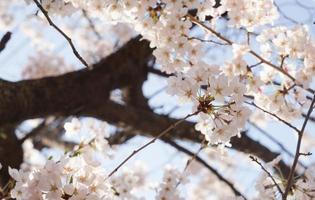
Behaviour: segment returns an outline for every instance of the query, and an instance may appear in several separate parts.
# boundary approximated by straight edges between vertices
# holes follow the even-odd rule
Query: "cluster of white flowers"
[[[50,13],[57,13],[60,15],[64,16],[69,15],[76,11],[76,10],[72,5],[72,4],[65,2],[67,1],[61,0],[41,0],[40,2],[44,9]],[[33,3],[33,0],[26,0],[24,1],[28,4]]]
[[[180,171],[173,167],[168,165],[165,168],[163,179],[163,180],[158,187],[157,192],[156,199],[159,200],[183,200],[184,198],[180,196],[180,194],[177,188],[178,184],[181,183],[185,183],[185,178],[181,173]]]
[[[309,29],[305,26],[297,26],[291,29],[287,27],[281,26],[265,30],[257,37],[257,41],[260,42],[261,51],[267,58],[273,55],[278,55],[281,59],[288,57],[283,64],[283,68],[291,75],[296,79],[296,84],[300,84],[306,89],[309,87],[315,73],[315,69],[314,62],[315,58],[313,53],[315,48],[315,42],[310,37]],[[277,73],[269,74],[269,78],[275,78]],[[302,60],[305,63],[297,63]]]
[[[128,200],[139,199],[136,195],[137,192],[141,191],[141,187],[145,185],[145,171],[146,173],[144,166],[139,163],[135,163],[137,164],[133,167],[133,171],[127,168],[123,168],[121,174],[119,175],[114,175],[110,180],[112,187],[117,195],[119,195],[119,199],[124,199]]]
[[[284,73],[280,72],[276,69],[271,67],[266,64],[262,64],[259,73],[260,73],[259,77],[264,83],[260,88],[262,92],[257,95],[255,99],[257,104],[284,119],[288,121],[292,121],[298,118],[301,114],[302,110],[308,108],[310,102],[307,98],[308,93],[306,89],[310,88],[315,72],[315,67],[314,63],[315,59],[314,54],[315,42],[310,37],[309,29],[305,26],[297,26],[293,28],[283,27],[281,26],[263,30],[261,34],[257,37],[257,40],[260,44],[260,49],[263,57],[274,61],[278,63],[278,69],[282,70]]]
[[[290,194],[288,198],[292,199],[303,200],[309,200],[314,199],[315,193],[314,189],[315,187],[315,175],[314,177],[315,171],[314,164],[312,164],[303,174],[294,181],[293,191]],[[256,183],[256,189],[258,194],[256,199],[274,199],[281,198],[281,195],[276,186],[274,182],[268,174],[264,172],[262,172],[259,178]],[[281,190],[283,191],[285,190],[286,182],[276,173],[272,173],[272,177],[276,182]],[[280,155],[279,157],[268,163],[267,163],[266,167],[268,171],[273,171],[272,167],[274,167],[278,164],[281,159]]]
[[[163,71],[173,76],[168,79],[169,85],[168,90],[170,94],[198,104],[196,108],[202,109],[201,119],[196,127],[205,135],[207,140],[212,143],[226,143],[242,129],[250,113],[249,109],[242,105],[244,100],[243,95],[247,92],[256,92],[262,83],[258,78],[249,75],[247,65],[242,57],[250,48],[243,45],[233,45],[234,59],[227,66],[225,72],[218,66],[210,65],[202,60],[205,56],[204,46],[202,42],[190,38],[190,30],[193,24],[190,19],[189,10],[197,10],[196,16],[201,20],[205,20],[207,15],[212,17],[212,25],[221,14],[227,11],[230,18],[231,25],[238,27],[246,27],[249,31],[260,25],[269,24],[277,18],[277,10],[272,0],[264,1],[222,1],[220,6],[216,6],[216,0],[196,0],[192,1],[186,0],[177,1],[167,0],[162,1],[152,0],[141,1],[137,0],[115,1],[109,0],[105,1],[97,0],[88,1],[82,0],[61,0],[57,1],[47,0],[42,3],[49,12],[65,15],[65,10],[70,14],[76,10],[86,9],[92,16],[111,23],[122,23],[131,24],[138,33],[151,42],[151,47],[156,47],[153,53],[156,58],[156,64]],[[63,4],[68,6],[60,10]]]
[[[256,27],[267,24],[271,24],[275,20],[278,18],[278,13],[277,9],[274,5],[273,0],[224,0],[220,2],[226,9],[230,18],[230,24],[238,28],[245,27],[249,31],[253,31]]]
[[[228,143],[231,137],[237,135],[244,126],[247,119],[250,113],[250,110],[242,104],[244,99],[243,95],[246,89],[243,83],[242,84],[240,79],[236,77],[230,81],[225,75],[220,74],[217,79],[216,79],[208,85],[206,92],[203,96],[199,98],[199,109],[202,111],[199,115],[201,119],[196,125],[196,129],[205,135],[207,141],[214,143],[220,143],[224,144]]]
[[[87,199],[91,200],[106,199],[110,200],[115,199],[138,199],[133,195],[132,190],[143,185],[145,180],[143,167],[135,167],[136,172],[125,168],[123,172],[119,175],[114,176],[107,180],[108,171],[103,167],[101,161],[101,156],[108,158],[110,147],[107,141],[104,137],[109,135],[105,131],[104,124],[94,123],[97,125],[85,124],[82,125],[79,120],[74,118],[71,122],[65,124],[65,130],[71,134],[78,134],[84,127],[89,129],[89,136],[82,140],[80,144],[73,149],[73,151],[66,153],[58,160],[49,159],[43,167],[39,167],[31,170],[22,169],[18,170],[9,168],[9,173],[16,182],[14,187],[11,191],[11,197],[18,200],[43,199],[51,200],[62,199],[76,200],[81,199]]]
[[[66,73],[74,70],[74,66],[70,65],[66,63],[63,57],[59,57],[48,52],[43,51],[39,51],[36,55],[30,57],[22,72],[22,77],[25,79],[31,79],[40,78],[48,76],[54,76]]]
[[[313,164],[306,170],[303,177],[297,180],[295,184],[295,188],[294,195],[296,199],[307,200],[309,200],[314,199],[315,195],[315,189],[314,191],[315,185],[315,165]]]

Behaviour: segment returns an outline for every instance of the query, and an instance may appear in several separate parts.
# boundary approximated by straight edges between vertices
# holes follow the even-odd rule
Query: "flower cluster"
[[[72,4],[65,2],[67,1],[61,0],[42,0],[41,3],[41,4],[46,11],[50,13],[58,13],[58,15],[60,15],[64,16],[69,15],[76,11],[76,10],[72,5]],[[28,4],[33,3],[33,0],[26,0],[24,1]]]
[[[301,111],[308,108],[310,102],[307,97],[308,93],[307,89],[310,87],[313,80],[315,67],[314,63],[315,59],[313,52],[315,46],[315,42],[310,37],[310,33],[306,26],[297,26],[293,28],[284,27],[280,26],[264,30],[262,32],[257,38],[257,40],[260,44],[260,49],[264,57],[268,59],[273,60],[277,63],[279,67],[270,67],[270,64],[262,64],[258,75],[263,82],[263,87],[260,88],[262,92],[255,99],[256,103],[287,121],[292,121],[301,116]]]
[[[181,197],[179,192],[177,188],[178,184],[181,183],[185,182],[185,180],[183,176],[180,171],[169,165],[165,167],[165,169],[163,179],[163,180],[158,187],[156,198],[158,200],[180,200],[185,199]]]
[[[103,130],[106,130],[103,123],[88,123],[82,124],[78,119],[74,119],[70,122],[65,124],[65,128],[68,134],[77,134],[85,128],[89,128],[89,136],[82,140],[80,144],[73,149],[73,151],[64,154],[61,158],[56,161],[49,159],[43,167],[39,167],[31,170],[23,169],[18,170],[9,168],[9,173],[16,183],[14,187],[11,191],[11,197],[18,200],[33,199],[48,199],[46,200],[65,199],[73,200],[84,199],[94,200],[103,199],[138,199],[133,194],[133,189],[139,187],[145,183],[144,170],[140,167],[135,167],[136,171],[125,169],[122,174],[114,176],[107,180],[108,171],[102,165],[100,161],[101,156],[108,155],[110,148],[107,141],[104,137],[109,135]],[[110,157],[104,156],[108,159]]]
[[[290,198],[294,199],[303,200],[309,200],[313,199],[315,194],[314,189],[315,185],[314,168],[314,164],[312,164],[303,174],[303,175],[297,178],[294,182],[293,190],[290,196]],[[266,199],[273,199],[281,197],[281,195],[272,179],[266,173],[262,173],[258,180],[256,184],[256,188],[258,192],[257,199],[265,198]],[[279,174],[273,172],[272,176],[278,185],[281,190],[284,191],[286,184],[282,177],[279,177]],[[275,167],[279,162],[281,158],[282,157],[279,157],[269,163],[267,163],[266,168],[267,166],[268,170],[272,171],[272,167]]]
[[[220,2],[224,6],[230,18],[230,24],[235,27],[239,28],[244,27],[249,31],[253,31],[257,27],[263,25],[272,23],[279,17],[277,9],[274,5],[273,0],[224,0]]]
[[[247,65],[242,56],[250,49],[241,45],[233,45],[234,53],[234,59],[227,65],[225,73],[219,66],[211,65],[202,60],[205,56],[204,44],[200,41],[191,38],[191,29],[193,25],[191,18],[197,18],[201,20],[207,20],[207,16],[211,16],[213,26],[221,14],[227,11],[230,19],[231,25],[237,27],[246,27],[249,31],[260,25],[269,24],[277,18],[277,11],[271,0],[265,1],[222,1],[219,6],[215,0],[190,1],[186,0],[178,1],[167,0],[161,1],[151,0],[141,1],[137,0],[117,1],[102,1],[98,0],[88,1],[78,0],[52,1],[47,0],[43,3],[48,12],[64,14],[65,9],[57,9],[63,4],[72,9],[67,9],[68,14],[84,8],[93,16],[108,22],[131,24],[137,32],[150,41],[152,47],[156,47],[153,54],[156,58],[156,66],[166,73],[170,74],[168,90],[170,94],[198,104],[197,109],[203,103],[209,104],[202,110],[201,119],[197,127],[206,137],[210,143],[227,143],[231,137],[239,133],[250,113],[249,109],[242,105],[244,100],[243,95],[247,92],[256,92],[261,84],[255,77],[249,75]],[[195,17],[188,14],[192,10],[197,10]],[[246,84],[250,85],[250,89],[246,88]],[[226,73],[229,69],[231,73]]]
[[[295,189],[294,194],[296,199],[310,200],[314,198],[315,194],[314,187],[315,189],[315,166],[313,165],[312,165],[305,171],[304,176],[296,181],[295,185]]]
[[[302,85],[306,89],[309,87],[315,73],[315,68],[313,62],[315,59],[312,53],[315,47],[315,43],[310,37],[309,29],[305,26],[297,26],[291,29],[287,27],[280,26],[263,31],[257,38],[257,40],[261,45],[260,47],[263,54],[268,58],[272,55],[278,55],[282,60],[285,59],[282,64],[283,68],[296,79],[296,84]],[[274,79],[277,74],[275,73],[268,77]],[[289,77],[282,77],[287,79]]]
[[[66,63],[63,57],[59,57],[50,53],[42,51],[40,51],[34,56],[30,57],[28,62],[24,68],[22,72],[22,77],[25,79],[31,79],[40,78],[48,76],[54,76],[66,73],[74,70],[73,66]]]

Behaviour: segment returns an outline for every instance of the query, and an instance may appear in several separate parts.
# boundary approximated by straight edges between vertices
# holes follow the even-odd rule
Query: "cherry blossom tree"
[[[0,63],[13,58],[23,62],[18,68],[19,77],[12,81],[4,76],[0,81],[0,198],[5,199],[50,199],[88,200],[109,199],[158,199],[162,200],[195,199],[315,199],[315,164],[312,154],[315,139],[312,130],[315,120],[312,114],[315,104],[314,82],[315,70],[315,41],[313,37],[311,17],[301,22],[286,12],[284,3],[272,0],[13,0],[0,2],[0,29],[3,36],[0,42]],[[170,147],[175,154],[171,155],[150,151],[153,145],[162,148]],[[315,7],[311,4],[296,0],[295,5],[312,13]],[[166,160],[161,166],[151,168],[160,158]],[[12,48],[12,43],[22,39],[22,44]],[[25,46],[29,46],[22,56],[17,54]],[[160,173],[157,180],[151,176],[156,170]],[[180,161],[171,162],[177,155]],[[145,151],[149,156],[142,156]]]

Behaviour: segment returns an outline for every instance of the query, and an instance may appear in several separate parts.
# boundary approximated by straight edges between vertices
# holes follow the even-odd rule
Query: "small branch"
[[[233,42],[222,35],[218,32],[211,28],[207,26],[201,22],[193,16],[191,15],[186,16],[188,17],[191,22],[199,26],[210,33],[213,34],[220,39],[225,42],[229,45],[232,45],[233,43]],[[259,54],[252,50],[250,50],[249,53],[250,54],[263,63],[271,67],[279,72],[280,72],[286,76],[294,82],[296,81],[295,78],[282,68],[277,66],[259,55]],[[301,85],[297,85],[299,86],[303,88]],[[309,89],[305,89],[308,91],[309,91]]]
[[[193,23],[201,27],[209,32],[213,34],[220,39],[225,42],[229,45],[232,45],[233,43],[233,42],[223,36],[219,33],[212,29],[213,28],[208,27],[198,20],[193,16],[192,15],[188,15],[188,17],[192,23]]]
[[[197,40],[203,42],[211,43],[219,45],[230,45],[228,44],[222,43],[217,41],[211,40],[207,40],[196,37],[187,37],[188,40]]]
[[[125,128],[125,130],[121,131],[117,131],[116,133],[112,135],[108,138],[106,138],[108,141],[110,145],[121,144],[125,143],[129,140],[133,138],[136,135],[130,130],[127,129],[129,128]]]
[[[86,19],[88,22],[90,27],[94,33],[97,37],[98,39],[102,39],[102,37],[98,31],[97,31],[95,26],[92,20],[91,19],[88,15],[87,11],[83,9],[82,11],[83,15]]]
[[[247,45],[250,46],[250,32],[247,32]]]
[[[250,66],[248,67],[251,69],[256,67],[262,64],[264,62],[261,61],[257,63]]]
[[[294,82],[295,82],[295,78],[282,68],[277,66],[270,62],[265,59],[255,52],[256,51],[250,50],[249,53],[251,54],[256,58],[265,64],[280,72],[285,75],[289,78]]]
[[[193,155],[189,155],[191,156],[187,161],[184,169],[182,173],[183,174],[184,174],[192,162],[193,161],[195,160],[198,155],[205,147],[205,137],[201,143],[201,145],[197,152],[196,151]],[[181,181],[181,180],[177,183],[176,187],[178,187],[180,185]]]
[[[221,175],[218,171],[208,164],[207,162],[197,155],[195,157],[196,161],[197,161],[205,167],[211,172],[220,180],[229,186],[236,196],[240,196],[244,198],[245,200],[247,199],[240,191],[236,189],[232,183]],[[171,140],[167,139],[163,139],[163,141],[164,141],[175,148],[184,153],[188,155],[193,156],[196,154],[194,153],[182,146]]]
[[[109,178],[116,172],[129,160],[135,155],[145,148],[153,143],[158,139],[162,137],[168,133],[170,131],[183,122],[190,117],[195,115],[199,113],[201,111],[197,111],[193,113],[188,115],[182,119],[171,125],[155,137],[151,140],[142,146],[135,150],[119,164],[106,178],[105,180],[107,180]]]
[[[156,75],[158,75],[162,77],[166,77],[166,78],[171,76],[174,74],[168,74],[164,72],[161,71],[161,70],[153,68],[154,67],[149,67],[148,70],[148,72],[152,73]]]
[[[159,89],[149,96],[148,99],[150,99],[156,96],[162,92],[168,87],[164,86],[163,87]]]
[[[302,138],[307,124],[309,120],[311,114],[314,108],[313,109],[315,102],[315,95],[314,93],[313,99],[310,106],[301,129],[298,133],[298,140],[296,149],[295,156],[291,169],[289,175],[286,188],[282,199],[285,200],[287,199],[287,196],[290,190],[293,183],[293,178],[295,170],[296,167],[299,159],[299,157],[301,154],[300,150],[301,146]]]
[[[42,122],[30,132],[21,139],[19,141],[20,144],[23,144],[25,141],[26,140],[35,136],[40,133],[40,132],[46,125],[46,120],[45,120]]]
[[[281,54],[281,59],[280,68],[283,68],[284,62],[285,60],[288,56],[289,55],[283,56]]]
[[[271,140],[279,146],[281,150],[288,154],[289,156],[294,157],[294,154],[289,151],[286,147],[275,138],[260,127],[255,123],[251,121],[248,121],[249,125],[250,124],[265,136],[269,139]],[[303,163],[299,162],[299,163],[303,168],[307,168]]]
[[[92,69],[92,66],[88,65],[88,64],[81,56],[76,49],[70,37],[64,32],[55,24],[54,23],[49,16],[47,11],[42,7],[41,3],[37,0],[33,0],[37,6],[42,12],[51,26],[55,28],[68,42],[71,47],[72,50],[74,54],[78,59],[81,63],[89,69]]]
[[[4,50],[6,46],[6,45],[10,39],[12,34],[12,33],[8,31],[9,32],[6,32],[3,36],[0,41],[0,52]]]
[[[300,156],[311,156],[313,154],[310,152],[306,153],[299,153]]]
[[[280,193],[283,195],[283,191],[281,189],[279,185],[274,178],[270,172],[263,166],[261,162],[258,161],[258,159],[252,156],[248,156],[250,157],[252,161],[256,162],[261,168],[268,176],[269,177],[270,177]]]
[[[297,21],[293,18],[291,18],[287,15],[285,13],[281,8],[275,1],[274,4],[277,8],[278,12],[286,19],[292,23],[296,25],[299,24],[301,23]]]
[[[299,129],[298,129],[294,126],[286,121],[279,117],[275,114],[268,111],[260,107],[253,102],[249,103],[251,102],[244,102],[246,103],[253,106],[266,113],[276,118],[280,121],[287,125],[288,126],[293,129],[297,132],[299,132]]]

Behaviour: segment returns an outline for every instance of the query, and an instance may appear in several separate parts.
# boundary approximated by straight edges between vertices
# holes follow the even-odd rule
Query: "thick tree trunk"
[[[3,167],[0,171],[0,187],[2,187],[7,183],[9,179],[8,170],[7,170],[9,166],[13,168],[19,168],[21,163],[23,162],[23,152],[22,147],[17,137],[16,138],[15,129],[16,127],[13,125],[6,125],[1,127],[0,128],[0,161]]]

